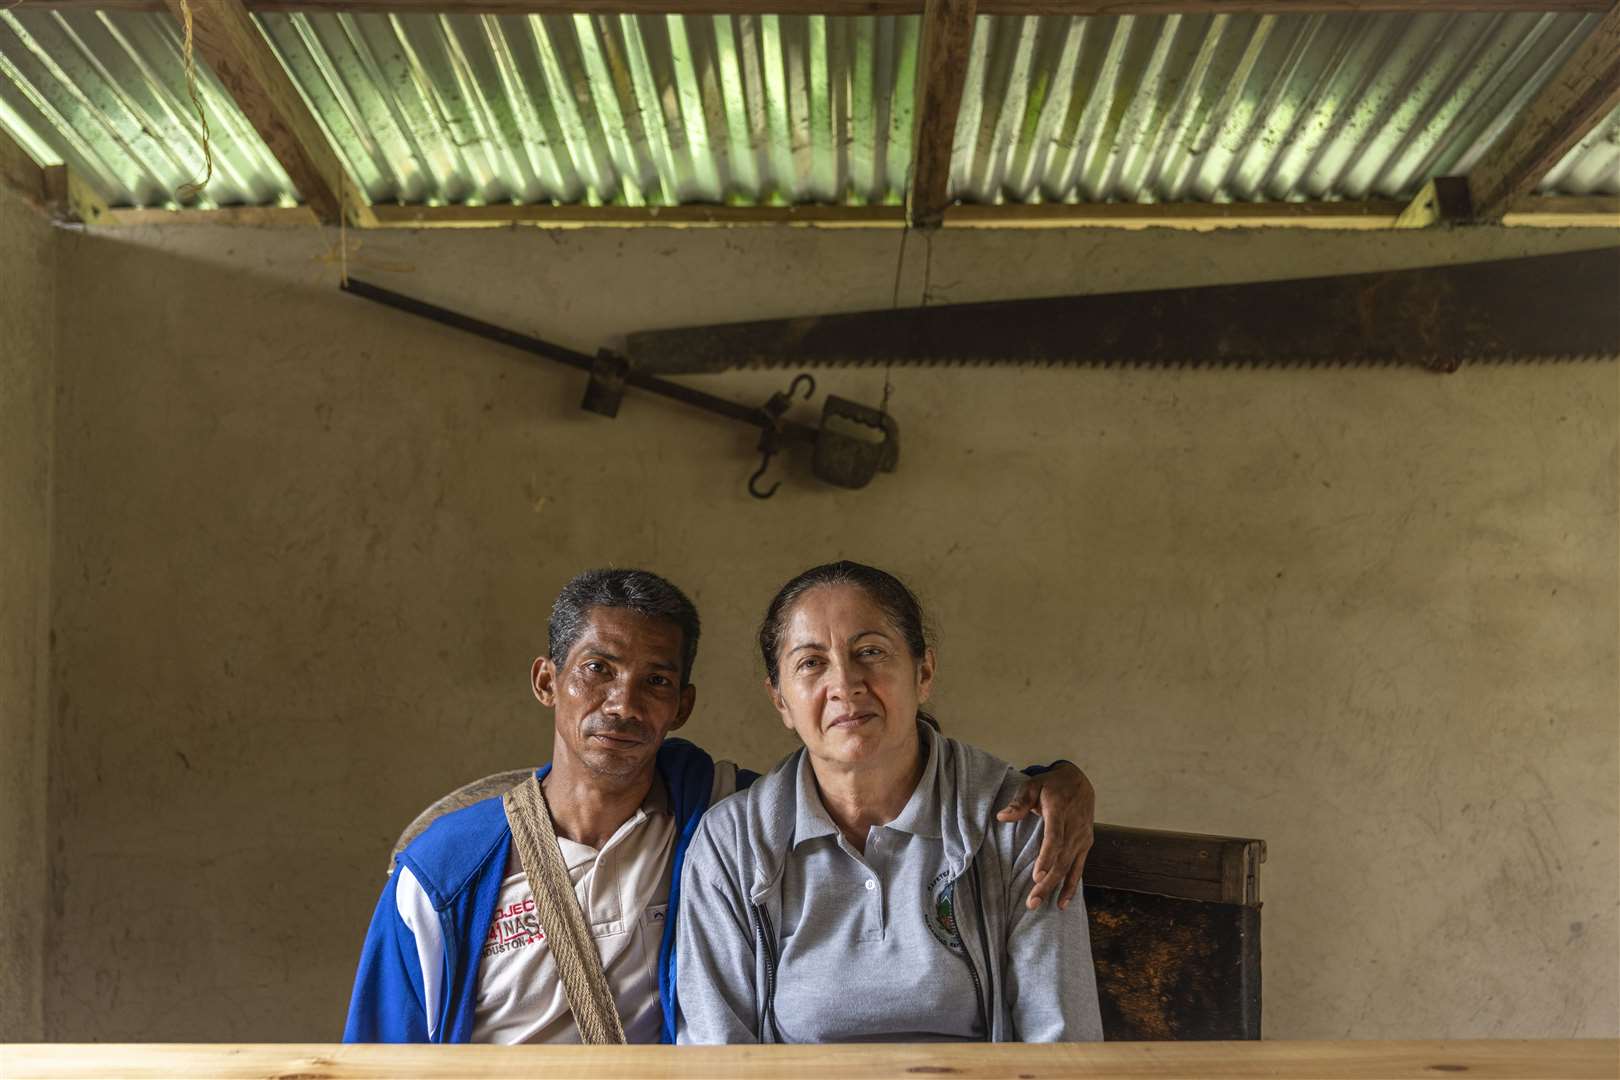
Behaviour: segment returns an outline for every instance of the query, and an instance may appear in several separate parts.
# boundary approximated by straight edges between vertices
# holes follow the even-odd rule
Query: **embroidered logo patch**
[[[926,903],[925,920],[930,930],[938,940],[948,948],[958,952],[962,949],[962,941],[958,928],[954,904],[954,892],[955,880],[949,878],[947,873],[943,872],[931,882],[929,898]]]
[[[498,909],[492,918],[481,954],[484,959],[509,953],[545,940],[546,936],[539,924],[532,895],[505,905]]]

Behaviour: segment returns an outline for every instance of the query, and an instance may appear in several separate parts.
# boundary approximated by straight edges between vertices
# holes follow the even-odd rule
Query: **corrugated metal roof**
[[[181,188],[205,176],[200,126],[185,87],[179,25],[166,15],[113,11],[0,10],[0,124],[43,164],[66,163],[112,206],[162,206],[176,204]],[[212,178],[189,205],[293,205],[296,193],[278,162],[212,74],[199,64],[198,91],[208,118],[214,168]]]
[[[899,202],[903,197],[910,150],[918,17],[720,16],[517,16],[267,13],[259,18],[271,41],[374,202],[437,203],[542,202],[639,205]]]
[[[1537,188],[1540,194],[1620,194],[1620,106],[1564,157],[1543,179]]]
[[[1410,196],[1431,176],[1467,172],[1600,18],[1592,14],[1455,14],[1181,15],[1145,17],[980,17],[953,157],[951,193],[968,202],[1097,201],[1267,201]],[[1606,178],[1582,158],[1556,190],[1584,193]]]
[[[712,16],[538,16],[285,12],[255,16],[371,201],[411,204],[896,204],[904,198],[912,134],[918,17]],[[1280,200],[1405,197],[1430,176],[1466,172],[1598,21],[1595,15],[1470,13],[979,18],[953,157],[952,193],[967,202]],[[66,161],[113,205],[168,205],[203,171],[198,126],[182,80],[179,28],[165,13],[0,8],[0,124],[42,161]],[[217,168],[197,205],[292,203],[297,192],[246,120],[204,67],[200,78]],[[1545,193],[1620,193],[1620,111],[1546,177]]]

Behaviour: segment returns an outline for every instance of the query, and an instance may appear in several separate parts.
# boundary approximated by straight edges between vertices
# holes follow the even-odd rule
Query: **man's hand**
[[[1032,812],[1045,819],[1045,831],[1034,871],[1034,885],[1026,901],[1027,909],[1036,910],[1063,885],[1057,896],[1057,908],[1066,910],[1080,883],[1085,862],[1094,840],[1095,791],[1090,781],[1078,767],[1067,761],[1046,772],[1027,779],[1025,786],[1007,807],[998,812],[997,819],[1003,822],[1019,821]]]

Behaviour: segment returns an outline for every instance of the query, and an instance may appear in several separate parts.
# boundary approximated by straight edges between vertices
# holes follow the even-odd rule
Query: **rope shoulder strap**
[[[533,773],[503,796],[503,804],[521,864],[533,890],[538,915],[554,957],[569,1005],[585,1044],[624,1044],[627,1039],[593,939],[589,932],[561,853],[545,795]]]

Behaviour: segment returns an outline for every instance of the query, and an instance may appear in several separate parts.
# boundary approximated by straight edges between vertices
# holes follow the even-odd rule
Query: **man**
[[[686,722],[696,701],[691,677],[700,631],[698,613],[681,590],[654,574],[637,570],[600,570],[583,573],[564,586],[550,616],[548,652],[531,667],[533,693],[555,716],[553,762],[538,773],[568,872],[629,1042],[675,1042],[674,933],[681,865],[698,820],[711,803],[752,782],[756,774],[717,764],[696,745],[666,737]],[[499,797],[442,816],[403,851],[376,907],[360,960],[344,1035],[345,1042],[578,1042],[578,1032]],[[1042,808],[1049,834],[1038,861],[1047,868],[1029,897],[1032,908],[1061,889],[1060,903],[1073,893],[1090,839],[1092,800],[1089,782],[1066,763],[1032,782],[1001,816],[1007,821]]]

